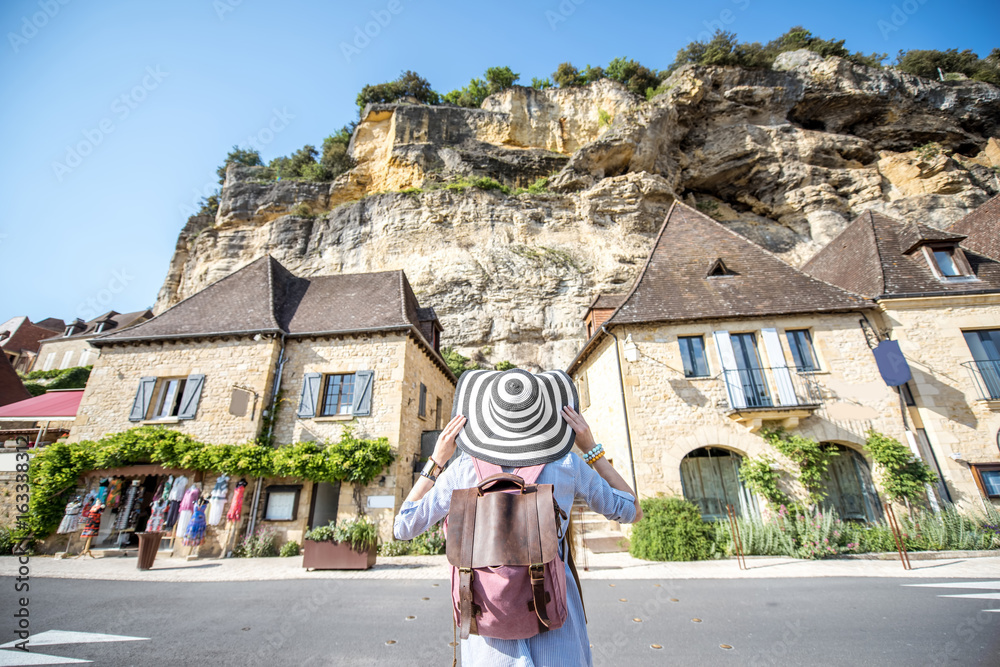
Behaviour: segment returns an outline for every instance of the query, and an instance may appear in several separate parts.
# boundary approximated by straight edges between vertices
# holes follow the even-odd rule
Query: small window
[[[795,364],[797,370],[804,371],[814,371],[819,369],[809,330],[787,330],[786,335]]]
[[[325,377],[325,389],[323,393],[323,401],[320,416],[348,415],[352,414],[355,374],[332,374]]]
[[[678,337],[682,357],[685,377],[706,377],[710,374],[705,353],[704,340],[702,336]]]
[[[441,397],[436,398],[435,417],[435,429],[439,430],[443,429],[444,422],[443,419],[443,402]]]
[[[426,385],[420,383],[419,393],[418,416],[421,418],[426,418],[427,390]]]
[[[272,486],[267,489],[267,498],[264,519],[271,521],[291,521],[296,520],[301,486]]]
[[[148,418],[152,420],[169,418],[177,416],[186,383],[186,378],[159,378],[156,383],[151,404],[151,412]]]
[[[580,402],[579,408],[581,411],[587,409],[591,405],[589,390],[589,385],[588,372],[584,370],[579,377],[577,382],[578,394]]]
[[[954,259],[950,250],[934,250],[933,255],[938,266],[943,276],[948,277],[958,276],[962,274],[958,269]]]
[[[1000,498],[1000,464],[973,464],[972,467],[979,482],[982,492],[989,498]]]
[[[925,246],[925,253],[933,271],[938,278],[944,280],[976,280],[970,266],[961,249],[956,246],[934,248]]]
[[[899,390],[904,400],[905,405],[910,406],[916,406],[915,400],[911,391],[908,383],[903,383],[905,384],[899,385]]]

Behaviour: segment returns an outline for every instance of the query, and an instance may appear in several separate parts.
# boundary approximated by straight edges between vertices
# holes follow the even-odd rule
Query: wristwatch
[[[428,478],[431,482],[436,482],[438,476],[444,467],[436,463],[430,456],[420,474],[424,477]]]

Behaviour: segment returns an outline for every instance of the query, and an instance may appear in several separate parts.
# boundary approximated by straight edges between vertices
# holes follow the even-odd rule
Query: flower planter
[[[374,546],[367,550],[357,551],[351,548],[350,544],[327,541],[321,541],[303,540],[303,567],[308,570],[315,569],[352,569],[365,570],[370,568],[376,563],[377,547]]]

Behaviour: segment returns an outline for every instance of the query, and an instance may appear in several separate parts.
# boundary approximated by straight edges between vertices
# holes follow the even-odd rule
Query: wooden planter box
[[[365,570],[370,568],[376,563],[377,547],[362,551],[355,551],[349,544],[326,541],[319,542],[310,540],[303,540],[303,567],[308,570],[315,569],[354,569]]]

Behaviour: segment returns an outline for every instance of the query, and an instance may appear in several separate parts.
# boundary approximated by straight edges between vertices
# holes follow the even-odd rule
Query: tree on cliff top
[[[460,106],[472,108],[479,108],[487,96],[511,88],[519,78],[519,74],[512,71],[509,66],[491,67],[486,70],[484,79],[472,78],[469,85],[463,88],[450,91],[443,97],[443,101]]]
[[[887,58],[886,54],[873,53],[866,55],[859,52],[850,53],[844,46],[844,40],[826,40],[816,36],[801,26],[795,26],[779,37],[766,44],[739,42],[735,33],[718,30],[708,42],[694,41],[678,51],[676,58],[666,72],[672,72],[686,64],[693,64],[713,66],[737,66],[747,68],[770,68],[780,53],[802,49],[810,50],[824,57],[838,56],[859,64],[877,67]]]
[[[264,164],[258,151],[252,148],[244,149],[235,144],[232,149],[227,155],[222,165],[217,168],[217,172],[220,186],[224,183],[227,169],[229,165],[234,164],[251,167],[254,166],[262,166]]]
[[[939,78],[939,70],[945,74],[962,74],[974,80],[1000,85],[1000,49],[996,48],[984,60],[972,51],[967,49],[960,52],[956,49],[949,49],[945,51],[931,50],[921,50],[901,51],[897,57],[896,67],[901,71],[931,79]]]
[[[356,100],[359,108],[359,114],[363,112],[365,106],[370,103],[391,103],[405,97],[412,97],[425,104],[437,104],[441,101],[439,94],[432,89],[428,81],[415,72],[408,70],[402,73],[400,77],[393,81],[374,85],[370,84],[363,87]]]

